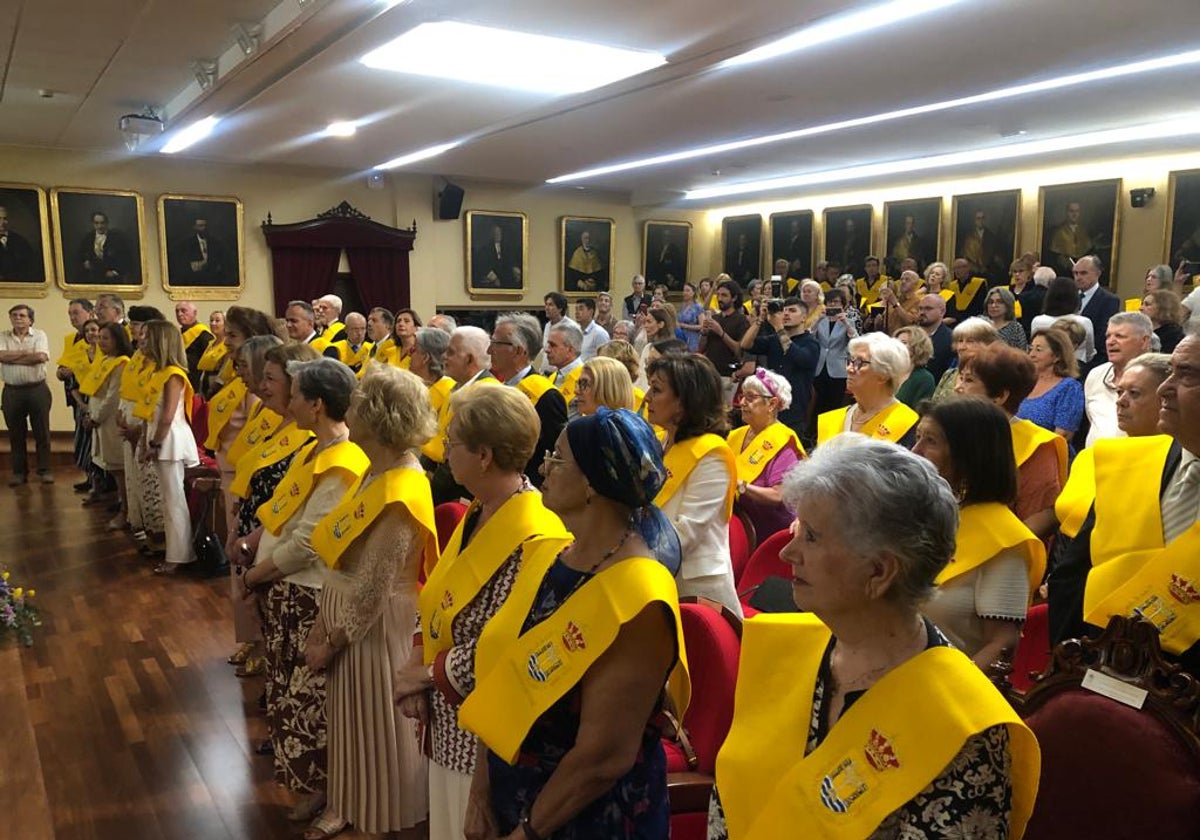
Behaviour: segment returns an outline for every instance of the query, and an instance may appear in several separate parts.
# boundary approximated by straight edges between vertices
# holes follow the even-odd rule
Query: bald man
[[[935,381],[939,380],[948,368],[953,357],[952,336],[951,329],[943,323],[946,313],[946,302],[938,294],[927,294],[917,303],[916,316],[916,324],[929,335],[934,349],[933,356],[925,367],[934,377]]]
[[[213,336],[207,325],[197,321],[197,308],[192,301],[179,301],[175,307],[175,316],[182,333],[188,365],[188,378],[194,390],[199,390],[202,372],[198,368],[200,359],[213,340]]]
[[[367,318],[360,313],[352,312],[345,317],[344,339],[331,342],[324,351],[323,355],[339,360],[357,373],[361,370],[366,361],[370,359],[373,343],[367,340]]]

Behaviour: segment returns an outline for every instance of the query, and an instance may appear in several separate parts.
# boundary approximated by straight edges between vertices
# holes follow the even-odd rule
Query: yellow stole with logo
[[[197,323],[182,331],[182,336],[185,348],[189,348],[202,334],[208,333],[211,335],[209,328],[203,324]]]
[[[1100,440],[1095,444],[1095,525],[1091,540],[1092,564],[1085,589],[1083,613],[1086,622],[1103,627],[1112,615],[1130,616],[1137,613],[1158,627],[1163,650],[1179,655],[1200,639],[1200,521],[1166,545],[1163,537],[1160,486],[1172,439],[1161,436]]]
[[[366,341],[360,344],[357,351],[353,350],[348,340],[344,339],[329,345],[337,349],[339,360],[356,372],[360,371],[361,367],[370,359],[372,344]]]
[[[976,295],[981,289],[986,287],[986,279],[978,277],[971,277],[964,288],[956,279],[951,281],[951,289],[954,299],[954,304],[959,313],[965,311],[972,303]]]
[[[458,613],[472,602],[482,588],[520,545],[525,544],[524,553],[529,553],[537,540],[550,539],[557,541],[560,550],[570,542],[570,536],[557,516],[544,506],[539,492],[522,492],[508,500],[474,535],[466,547],[462,545],[465,524],[478,508],[478,503],[474,502],[453,533],[439,562],[420,593],[419,610],[422,620],[423,653],[426,664],[433,663],[436,654],[453,646],[451,628]]]
[[[1066,441],[1063,437],[1028,420],[1016,418],[1009,423],[1017,467],[1023,466],[1041,446],[1048,444],[1053,446],[1057,458],[1060,488],[1066,485],[1068,478],[1068,450]]]
[[[169,365],[161,369],[154,370],[146,386],[142,388],[140,398],[133,408],[133,415],[139,419],[149,422],[153,416],[155,406],[163,394],[168,380],[174,376],[181,376],[183,383],[183,388],[181,396],[186,418],[191,419],[194,391],[188,379],[187,371],[177,365]]]
[[[1078,452],[1071,466],[1068,478],[1055,502],[1055,513],[1060,525],[1060,531],[1068,537],[1075,538],[1082,527],[1095,499],[1095,448],[1087,448]]]
[[[97,356],[87,374],[79,383],[79,389],[82,395],[93,396],[103,386],[118,365],[128,363],[129,356],[119,356],[107,357],[98,351]]]
[[[437,567],[439,554],[433,503],[428,479],[422,472],[404,467],[396,467],[368,482],[361,480],[339,505],[318,523],[313,532],[312,546],[330,568],[336,569],[347,549],[368,530],[378,516],[389,506],[397,504],[403,505],[424,531],[420,538],[423,543],[423,566],[427,579]]]
[[[887,275],[881,274],[873,284],[868,284],[866,276],[856,279],[856,288],[860,297],[861,308],[865,309],[875,304],[879,298],[879,294],[883,287],[890,279]]]
[[[806,455],[801,443],[793,430],[776,420],[754,437],[749,446],[743,447],[750,430],[749,426],[740,427],[730,432],[728,438],[730,449],[736,454],[737,479],[748,484],[756,480],[776,455],[790,444],[794,445],[802,458]]]
[[[215,452],[219,447],[220,434],[228,424],[236,409],[242,403],[247,391],[247,384],[239,377],[234,379],[219,390],[209,402],[208,425],[208,432],[204,447]]]
[[[1019,549],[1024,556],[1028,576],[1030,597],[1035,593],[1045,572],[1046,562],[1045,546],[1005,505],[998,503],[978,503],[961,508],[955,556],[939,574],[934,582],[939,586],[984,564],[1006,549]]]
[[[667,681],[667,690],[680,717],[689,705],[690,689],[675,579],[659,562],[646,557],[631,557],[618,562],[587,580],[563,602],[553,614],[525,632],[521,631],[544,577],[561,549],[559,541],[550,540],[539,543],[522,569],[506,603],[485,626],[476,650],[476,687],[459,709],[459,725],[475,733],[491,750],[511,765],[516,762],[522,741],[538,718],[575,686],[615,640],[622,626],[640,614],[649,605],[660,601],[673,613],[678,657]]]
[[[398,356],[398,352],[392,335],[387,337],[373,346],[372,356],[375,360],[385,364],[391,364],[392,356]]]
[[[294,453],[311,440],[313,436],[311,432],[298,429],[294,421],[289,421],[269,437],[262,440],[238,459],[235,469],[235,475],[230,487],[231,493],[246,499],[252,476],[259,470],[277,463]]]
[[[149,376],[153,374],[154,368],[148,362],[141,350],[135,350],[122,371],[120,382],[120,398],[135,404],[140,400],[141,390],[149,381]]]
[[[1021,839],[1034,805],[1040,773],[1040,753],[1036,738],[977,666],[959,650],[942,646],[929,648],[883,676],[836,721],[821,744],[806,756],[814,691],[831,632],[812,615],[759,615],[744,626],[732,726],[716,760],[716,777],[730,838],[741,840],[772,840],[794,836],[826,840],[869,837],[885,819],[931,784],[947,767],[971,737],[999,724],[1007,726],[1012,764],[1012,804],[1009,838]]]
[[[446,413],[450,395],[456,382],[450,377],[444,375],[440,380],[428,386],[428,390],[432,406],[436,415],[440,418]],[[444,441],[444,432],[439,421],[439,432],[421,447],[421,453],[428,458],[436,463],[441,463],[445,460]]]
[[[223,341],[218,341],[214,340],[208,345],[197,364],[197,369],[201,371],[208,372],[217,371],[225,360],[228,354],[228,348]]]
[[[915,411],[900,402],[893,402],[864,423],[858,433],[877,439],[898,442],[917,422],[919,418]],[[850,407],[845,407],[822,413],[818,417],[818,445],[824,443],[843,432]]]
[[[245,424],[227,452],[227,461],[236,468],[236,464],[247,452],[261,444],[263,440],[275,432],[282,424],[283,418],[259,400],[253,406]]]
[[[339,470],[350,476],[352,484],[357,483],[370,465],[366,456],[358,445],[348,440],[340,442],[312,456],[312,450],[318,443],[313,439],[294,458],[283,478],[277,486],[272,498],[259,507],[256,514],[263,526],[273,534],[278,535],[283,526],[307,501],[320,477],[329,471]]]
[[[702,458],[715,451],[726,467],[730,478],[728,491],[724,501],[723,514],[726,522],[732,514],[733,501],[736,490],[737,467],[735,456],[725,439],[715,434],[707,433],[684,441],[675,443],[664,453],[663,461],[667,471],[667,478],[653,502],[661,508],[679,489]]]
[[[554,385],[550,379],[539,374],[531,374],[518,381],[516,386],[521,392],[525,394],[536,407],[537,402],[546,392],[554,389]]]
[[[554,386],[563,394],[565,402],[569,405],[576,397],[578,381],[582,372],[583,366],[580,365],[566,375],[561,385]]]
[[[56,363],[59,367],[66,367],[74,370],[88,364],[87,353],[87,342],[83,337],[77,334],[70,334],[64,337],[64,349]]]

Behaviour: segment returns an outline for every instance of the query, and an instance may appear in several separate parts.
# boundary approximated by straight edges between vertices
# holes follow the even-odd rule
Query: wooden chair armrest
[[[714,781],[713,777],[705,774],[693,772],[668,772],[667,784],[672,813],[684,813],[707,812]]]

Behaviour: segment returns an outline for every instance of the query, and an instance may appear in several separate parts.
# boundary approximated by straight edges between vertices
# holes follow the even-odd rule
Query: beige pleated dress
[[[381,513],[368,532],[347,549],[337,569],[326,569],[318,619],[330,630],[342,628],[351,642],[330,663],[326,686],[327,703],[328,805],[362,832],[377,833],[405,829],[425,820],[428,812],[428,766],[417,737],[416,722],[402,717],[393,699],[392,675],[408,661],[416,619],[417,582],[423,545],[415,540],[421,532],[400,506],[392,505]]]

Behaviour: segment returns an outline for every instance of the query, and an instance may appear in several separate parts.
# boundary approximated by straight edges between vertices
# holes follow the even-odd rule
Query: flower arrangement
[[[32,634],[33,628],[40,626],[41,622],[36,609],[31,602],[36,593],[34,589],[26,589],[13,585],[9,571],[5,570],[0,573],[0,640],[10,632],[25,646],[32,645]]]

